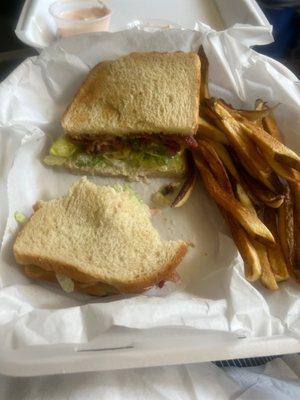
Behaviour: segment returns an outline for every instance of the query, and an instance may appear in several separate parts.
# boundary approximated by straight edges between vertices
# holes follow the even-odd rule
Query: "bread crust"
[[[84,89],[85,84],[87,83],[93,71],[97,69],[102,65],[108,64],[110,62],[108,61],[102,61],[94,66],[89,72],[88,74],[83,81],[73,97],[71,102],[68,105],[63,114],[61,118],[61,124],[66,133],[68,133],[68,131],[66,123],[67,114],[68,114],[72,105],[76,100],[77,97],[81,94]]]
[[[94,284],[103,283],[114,286],[120,293],[139,293],[158,283],[171,273],[180,263],[187,252],[188,248],[187,243],[182,242],[173,257],[164,265],[161,268],[157,273],[138,278],[131,282],[119,283],[121,282],[102,282],[96,277],[78,270],[77,268],[70,264],[64,263],[54,262],[48,259],[41,259],[35,254],[24,255],[18,253],[17,249],[14,248],[14,254],[17,262],[22,265],[35,265],[49,272],[60,273],[78,282]]]
[[[181,262],[183,258],[186,254],[188,250],[188,245],[183,242],[178,249],[176,253],[171,260],[164,265],[158,273],[135,281],[134,282],[121,285],[122,286],[116,285],[116,286],[120,292],[127,293],[137,293],[145,290],[157,284],[163,280],[171,274]]]

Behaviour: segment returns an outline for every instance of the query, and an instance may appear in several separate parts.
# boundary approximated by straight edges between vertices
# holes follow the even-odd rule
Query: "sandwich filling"
[[[197,147],[197,143],[193,136],[183,136],[171,135],[159,135],[127,137],[122,137],[102,136],[94,140],[83,139],[79,141],[70,140],[66,135],[62,136],[53,143],[50,149],[50,153],[45,159],[45,163],[49,165],[62,165],[67,161],[72,161],[77,168],[93,168],[100,165],[117,166],[123,165],[126,167],[137,170],[141,169],[154,170],[158,169],[166,171],[171,170],[184,170],[184,160],[183,153],[186,148],[192,149]]]

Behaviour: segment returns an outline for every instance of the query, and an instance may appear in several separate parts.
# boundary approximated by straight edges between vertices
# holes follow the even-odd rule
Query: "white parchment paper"
[[[19,227],[12,216],[16,210],[30,216],[33,204],[40,199],[46,200],[66,194],[68,187],[79,177],[44,166],[42,161],[53,139],[61,134],[60,120],[62,113],[88,72],[96,63],[121,56],[134,51],[197,51],[200,44],[204,45],[210,64],[210,82],[212,94],[223,97],[237,106],[252,107],[256,98],[260,97],[272,103],[282,103],[276,110],[278,120],[288,145],[295,150],[300,150],[300,87],[294,75],[278,63],[249,49],[254,43],[267,41],[265,30],[260,36],[256,28],[238,26],[222,32],[216,32],[203,25],[199,25],[199,31],[169,31],[150,33],[139,31],[94,34],[61,40],[42,52],[40,56],[25,60],[0,86],[1,177],[0,210],[2,243],[0,265],[1,287],[0,294],[0,345],[9,348],[19,348],[25,345],[59,343],[89,343],[114,326],[142,329],[175,326],[193,327],[198,329],[229,332],[241,336],[267,336],[287,333],[300,334],[300,288],[291,280],[280,285],[280,290],[274,293],[268,291],[259,284],[251,285],[243,277],[243,264],[215,206],[206,194],[199,181],[190,201],[178,210],[167,209],[153,218],[153,222],[165,239],[183,239],[194,244],[179,269],[183,281],[181,285],[168,284],[161,290],[152,290],[140,296],[121,296],[99,299],[75,293],[68,295],[55,285],[35,283],[23,276],[12,255],[12,245]],[[148,204],[150,193],[162,184],[162,180],[153,180],[150,184],[133,182],[132,186]],[[121,179],[92,178],[98,184],[115,183]]]

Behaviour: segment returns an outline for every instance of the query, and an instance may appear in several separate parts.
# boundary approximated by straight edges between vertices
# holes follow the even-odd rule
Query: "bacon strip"
[[[157,145],[164,146],[171,154],[175,154],[181,150],[188,148],[192,150],[198,147],[198,143],[193,136],[167,135],[150,135],[152,136],[124,137],[108,137],[104,136],[101,138],[94,140],[90,140],[86,139],[79,142],[85,149],[88,154],[97,154],[112,151],[121,151],[124,147],[135,148],[142,148],[146,146]]]
[[[156,285],[160,288],[162,288],[165,284],[168,280],[169,281],[176,283],[180,283],[181,282],[181,278],[177,271],[175,269],[168,277],[167,276],[165,280],[162,280]]]

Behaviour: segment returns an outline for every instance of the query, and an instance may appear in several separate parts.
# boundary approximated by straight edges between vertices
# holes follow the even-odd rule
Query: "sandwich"
[[[61,122],[64,133],[58,140],[53,143],[45,162],[51,165],[60,165],[75,173],[110,176],[118,175],[134,177],[143,176],[166,176],[177,177],[184,176],[186,171],[185,149],[198,147],[194,137],[198,126],[200,79],[200,60],[198,54],[180,52],[166,53],[150,52],[148,53],[133,53],[115,60],[101,62],[92,69],[64,113]]]
[[[58,282],[67,291],[78,290],[99,296],[120,293],[139,293],[170,278],[187,251],[187,244],[181,240],[163,241],[151,223],[149,207],[141,202],[130,190],[119,187],[99,186],[83,178],[73,184],[66,196],[45,202],[41,201],[36,204],[34,213],[22,227],[14,243],[13,250],[16,261],[23,266],[25,274],[31,278]]]

